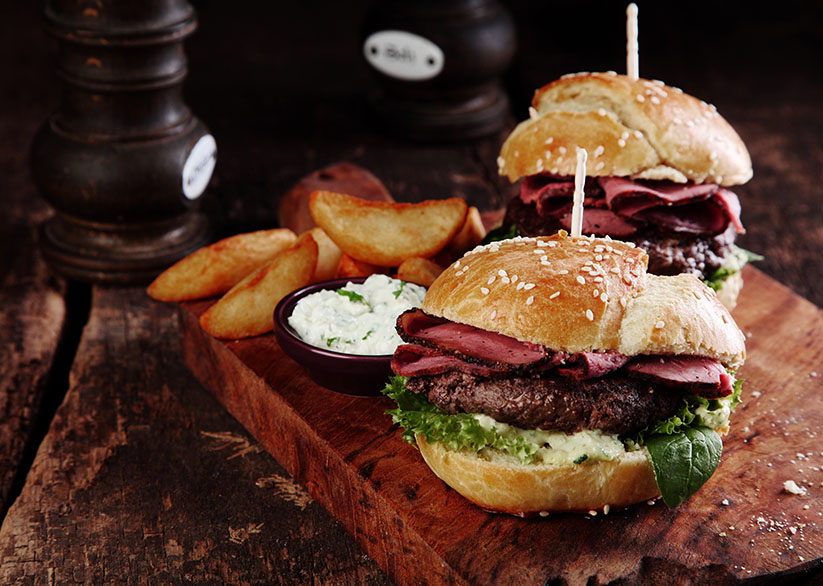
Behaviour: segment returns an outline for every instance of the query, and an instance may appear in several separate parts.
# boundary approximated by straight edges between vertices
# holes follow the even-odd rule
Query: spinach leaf
[[[657,483],[664,501],[669,507],[676,507],[700,488],[714,472],[718,466],[722,450],[722,443],[718,434],[712,429],[705,427],[688,427],[672,435],[650,435],[645,441],[652,463]]]

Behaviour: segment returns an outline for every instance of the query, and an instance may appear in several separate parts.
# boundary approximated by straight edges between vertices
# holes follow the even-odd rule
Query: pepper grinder
[[[216,142],[202,122],[195,118],[182,99],[182,83],[187,71],[183,42],[197,27],[195,11],[186,0],[153,0],[146,2],[124,2],[113,0],[47,0],[44,13],[46,31],[57,40],[57,71],[65,89],[59,109],[46,121],[32,142],[30,166],[35,184],[56,213],[40,226],[40,247],[45,258],[55,271],[71,279],[119,286],[147,282],[170,264],[207,243],[209,233],[207,219],[198,211],[199,199],[208,184],[216,162]]]
[[[374,112],[381,123],[395,133],[420,141],[452,141],[470,139],[494,133],[502,128],[509,111],[509,100],[502,88],[501,77],[510,64],[516,48],[515,28],[509,12],[496,0],[381,0],[370,7],[365,17],[362,38],[363,55],[379,80],[380,93],[372,102]]]

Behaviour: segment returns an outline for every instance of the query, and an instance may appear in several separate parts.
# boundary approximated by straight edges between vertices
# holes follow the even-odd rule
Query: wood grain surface
[[[142,289],[94,289],[93,308],[71,373],[72,383],[35,458],[24,489],[7,514],[0,531],[0,584],[350,584],[387,584],[386,578],[302,486],[296,484],[224,410],[190,378],[178,353],[179,337],[173,308],[149,301]],[[335,560],[358,560],[344,565]]]
[[[194,374],[293,476],[340,520],[395,581],[402,584],[421,584],[421,575],[449,583],[505,584],[696,583],[731,584],[747,579],[808,581],[823,580],[823,520],[820,516],[823,456],[819,437],[823,406],[817,399],[823,343],[823,312],[754,268],[745,272],[746,286],[734,315],[749,339],[749,357],[739,376],[745,379],[744,403],[736,410],[720,468],[703,489],[678,509],[644,504],[595,516],[566,514],[530,520],[483,512],[448,488],[431,473],[414,448],[404,443],[385,411],[393,405],[388,399],[362,399],[336,394],[312,383],[300,366],[284,355],[271,335],[224,344],[201,331],[196,318],[210,303],[185,304],[180,311],[184,336],[183,357]],[[802,496],[785,493],[783,484],[790,479],[809,492]]]

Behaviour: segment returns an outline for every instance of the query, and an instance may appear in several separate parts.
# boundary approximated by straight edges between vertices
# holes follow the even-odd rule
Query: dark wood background
[[[61,100],[52,44],[42,30],[40,2],[5,2],[0,9],[0,190],[4,210],[0,222],[0,584],[109,583],[387,584],[389,579],[338,524],[196,382],[181,363],[174,308],[150,302],[140,288],[108,289],[63,281],[49,273],[34,245],[34,227],[51,213],[29,180],[26,158],[32,135]],[[218,236],[275,225],[278,198],[306,173],[343,159],[375,172],[399,201],[458,195],[486,209],[503,203],[513,188],[496,176],[496,155],[505,134],[463,144],[414,144],[385,134],[371,120],[366,99],[376,86],[360,56],[359,27],[368,4],[364,2],[196,2],[201,27],[186,45],[191,69],[185,86],[188,103],[218,139],[218,164],[204,203]],[[746,141],[754,162],[754,179],[737,190],[743,206],[744,246],[767,256],[759,268],[818,306],[823,305],[823,84],[819,63],[821,8],[819,3],[792,1],[780,3],[651,3],[640,5],[640,70],[643,77],[658,78],[716,105]],[[624,69],[624,2],[508,2],[517,23],[520,49],[505,82],[513,104],[510,124],[524,117],[532,89],[569,71]]]

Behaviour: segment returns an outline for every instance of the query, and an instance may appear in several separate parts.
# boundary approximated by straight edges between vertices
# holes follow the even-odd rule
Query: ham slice
[[[733,391],[732,379],[720,362],[714,359],[694,356],[641,356],[625,367],[627,373],[660,382],[666,385],[684,389],[696,395],[711,399],[730,395]]]

